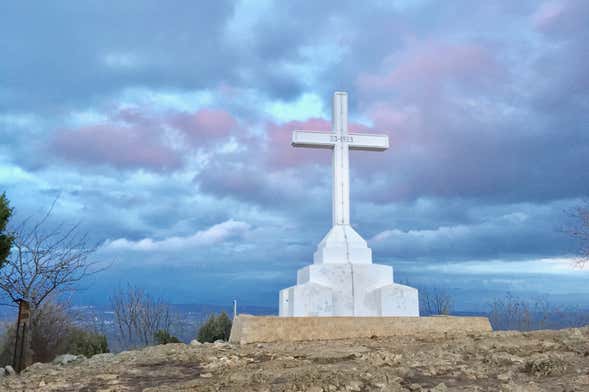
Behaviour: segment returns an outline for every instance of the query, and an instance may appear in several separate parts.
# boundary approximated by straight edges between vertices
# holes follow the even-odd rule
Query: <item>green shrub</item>
[[[106,336],[96,333],[87,331],[77,328],[73,328],[67,338],[68,342],[68,347],[66,351],[71,354],[79,355],[83,355],[86,357],[90,357],[94,355],[109,352]]]
[[[213,342],[217,340],[221,340],[228,341],[230,334],[232,325],[232,321],[225,312],[223,312],[217,316],[213,314],[209,317],[207,321],[201,326],[198,332],[197,340],[202,343],[207,342]]]
[[[158,330],[154,335],[154,339],[156,344],[181,343],[180,342],[180,341],[177,337],[172,335],[166,330]]]
[[[13,210],[10,206],[8,200],[3,192],[0,196],[0,268],[4,264],[10,252],[13,240],[13,236],[6,232],[6,227],[10,217],[11,217]]]

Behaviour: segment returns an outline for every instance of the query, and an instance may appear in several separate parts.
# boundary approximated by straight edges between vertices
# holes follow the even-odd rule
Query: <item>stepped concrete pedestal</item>
[[[393,282],[393,267],[385,265],[373,264],[371,251],[364,240],[348,225],[336,225],[320,243],[314,255],[314,263],[297,271],[297,285],[281,290],[279,300],[279,315],[284,317],[311,316],[401,316],[413,317],[419,316],[418,295],[417,289]]]

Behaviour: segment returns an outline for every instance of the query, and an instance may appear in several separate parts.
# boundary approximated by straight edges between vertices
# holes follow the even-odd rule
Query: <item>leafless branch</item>
[[[169,331],[173,323],[174,315],[169,305],[160,298],[155,298],[146,293],[143,289],[137,288],[129,285],[125,290],[119,289],[111,298],[111,303],[114,313],[114,319],[119,342],[123,348],[129,348],[146,346],[154,343],[154,334],[160,330],[164,330]]]
[[[98,246],[90,244],[86,233],[81,233],[79,224],[67,225],[63,223],[52,226],[48,224],[55,205],[55,200],[48,211],[36,222],[32,222],[31,217],[26,219],[16,227],[12,234],[14,238],[12,251],[5,265],[0,271],[0,290],[13,301],[21,298],[29,301],[34,308],[39,306],[49,296],[74,289],[77,283],[86,277],[101,271],[107,267],[100,267],[98,262],[90,258]]]
[[[424,289],[420,290],[420,299],[423,311],[427,314],[432,315],[449,315],[453,309],[453,300],[450,294],[446,290],[438,288],[434,288],[432,289]]]

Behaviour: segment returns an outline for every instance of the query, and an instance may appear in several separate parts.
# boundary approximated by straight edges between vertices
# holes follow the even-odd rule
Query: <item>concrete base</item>
[[[244,344],[258,342],[273,342],[340,339],[353,338],[401,336],[422,336],[442,334],[480,333],[493,331],[487,317],[461,317],[445,316],[423,317],[276,317],[240,315],[234,319],[230,338],[231,343]]]
[[[394,283],[392,267],[369,262],[365,264],[333,263],[311,264],[299,270],[297,274],[297,285],[281,290],[279,298],[279,316],[284,317],[319,316],[323,317],[336,316],[360,316],[364,317],[379,316],[395,316],[418,317],[419,313],[418,293],[416,289],[405,285]]]

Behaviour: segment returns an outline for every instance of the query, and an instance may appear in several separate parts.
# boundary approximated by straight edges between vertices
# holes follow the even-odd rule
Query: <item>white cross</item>
[[[333,101],[332,127],[334,132],[325,132],[301,130],[294,130],[292,140],[292,146],[296,147],[319,148],[333,149],[333,183],[332,206],[333,225],[350,225],[350,219],[349,150],[385,151],[389,146],[388,136],[383,134],[364,134],[348,132],[348,105],[346,92],[335,92]]]

